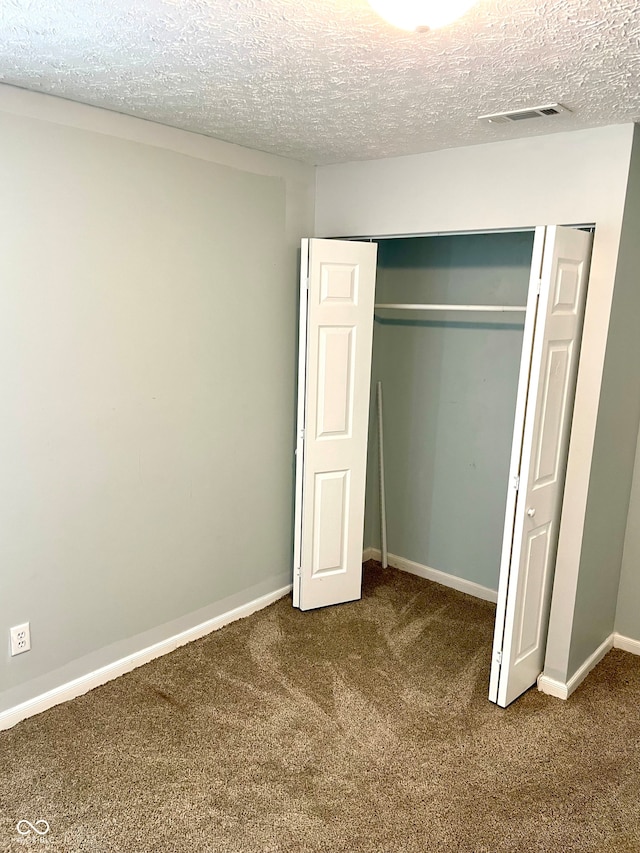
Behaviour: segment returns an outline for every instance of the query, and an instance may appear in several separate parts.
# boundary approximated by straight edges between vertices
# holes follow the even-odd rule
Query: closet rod
[[[383,304],[375,304],[375,309],[393,309],[417,311],[433,310],[440,311],[466,311],[489,312],[526,312],[526,306],[506,305],[471,305],[449,304],[414,304],[392,303],[387,303]]]

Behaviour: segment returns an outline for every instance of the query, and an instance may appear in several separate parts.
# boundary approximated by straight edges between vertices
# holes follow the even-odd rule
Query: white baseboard
[[[160,642],[153,644],[46,692],[0,713],[0,730],[8,729],[22,720],[40,713],[52,707],[77,697],[99,686],[176,649],[268,606],[291,592],[292,586],[288,585],[260,597],[209,620],[200,623]]]
[[[423,565],[392,554],[388,554],[388,563],[391,567],[432,581],[475,597],[495,603],[497,599],[497,591],[480,585],[476,583]],[[381,554],[379,549],[368,547],[363,552],[363,562],[370,559],[381,560]]]
[[[625,636],[618,633],[614,633],[613,638],[613,647],[636,655],[640,655],[640,641]]]
[[[602,644],[593,652],[571,678],[566,683],[549,677],[543,674],[539,676],[537,684],[540,691],[546,694],[565,700],[573,693],[595,667],[614,646],[614,641],[615,635],[613,634],[604,640]]]
[[[567,683],[557,680],[543,674],[538,677],[537,686],[539,691],[553,697],[565,700],[568,699],[569,694]]]

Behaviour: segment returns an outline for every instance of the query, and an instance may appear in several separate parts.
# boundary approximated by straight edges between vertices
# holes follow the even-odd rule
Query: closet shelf
[[[381,303],[375,305],[375,309],[394,309],[416,311],[465,311],[488,312],[526,312],[526,306],[508,305],[472,305],[450,304],[415,304],[393,303]]]

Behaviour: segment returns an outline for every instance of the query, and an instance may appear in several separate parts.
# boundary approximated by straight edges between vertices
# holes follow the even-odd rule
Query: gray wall
[[[640,642],[640,441],[636,456],[626,535],[615,622],[615,630],[624,636]]]
[[[164,148],[29,117],[0,113],[0,385],[3,411],[0,432],[0,511],[3,521],[0,543],[0,710],[290,582],[297,289],[297,241],[312,225],[312,170],[291,166],[300,190],[295,225],[287,202],[292,192],[285,161],[267,161],[274,175],[252,173],[253,154],[246,152],[246,171],[214,163],[218,142],[200,139],[205,159]],[[8,655],[8,627],[25,621],[31,621],[32,651],[16,658]],[[136,133],[136,119],[130,119],[126,133]],[[234,149],[235,161],[243,161],[242,149]]]
[[[523,314],[416,314],[379,312],[374,331],[373,390],[378,379],[383,381],[385,412],[385,451],[388,517],[388,545],[390,553],[497,590],[500,555],[523,326]],[[525,304],[531,263],[533,233],[522,233],[420,238],[380,241],[376,302],[407,302]],[[377,431],[372,417],[368,476],[365,545],[380,547],[377,458]]]
[[[583,556],[578,583],[568,671],[569,677],[577,671],[591,651],[605,640],[614,630],[622,560],[640,416],[640,289],[638,272],[640,264],[640,131],[636,125],[632,151],[604,372],[582,550]],[[633,565],[628,565],[629,581],[634,576]]]
[[[640,337],[638,333],[640,324],[640,128],[636,128],[627,199],[620,266],[620,274],[625,276],[630,312],[626,325],[627,345],[620,358],[626,360],[624,364],[625,371],[620,382],[625,382],[628,374],[632,374],[629,386],[629,398],[626,405],[640,404]],[[615,625],[616,631],[627,637],[640,641],[640,448],[636,453],[630,504],[627,523]],[[630,455],[628,449],[624,474],[628,478]]]

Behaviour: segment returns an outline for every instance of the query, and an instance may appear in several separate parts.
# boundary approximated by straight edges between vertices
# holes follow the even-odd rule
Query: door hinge
[[[517,491],[519,490],[520,482],[520,475],[516,475],[513,479],[513,488]]]
[[[295,576],[296,578],[300,578],[301,576],[301,567],[296,567],[295,570]]]
[[[307,275],[305,282],[305,287],[308,292],[309,289],[310,280],[308,276]]]
[[[538,279],[537,284],[537,292],[538,296],[541,292],[542,284],[542,279]]]
[[[301,428],[299,432],[299,436],[300,440],[304,442],[306,434],[306,430],[305,428]]]
[[[502,650],[497,650],[494,655],[494,662],[499,665],[503,664],[502,663],[502,658],[503,654]]]

